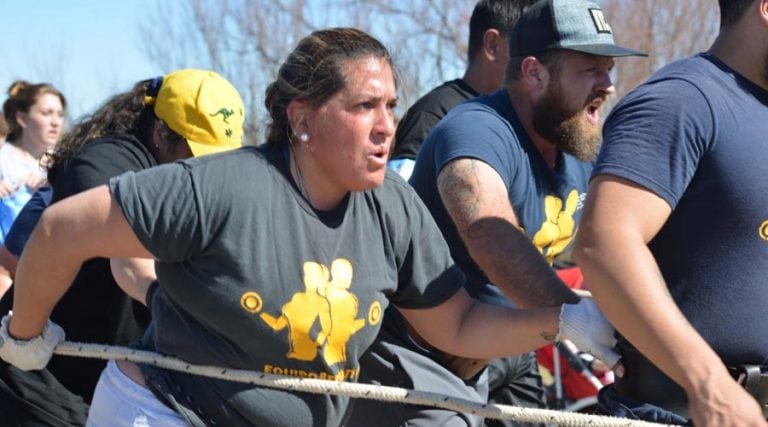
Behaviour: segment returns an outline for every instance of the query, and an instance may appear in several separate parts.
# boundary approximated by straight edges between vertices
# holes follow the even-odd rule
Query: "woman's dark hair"
[[[17,80],[12,83],[8,89],[8,98],[3,104],[3,113],[9,129],[6,139],[11,142],[18,140],[21,136],[23,130],[16,120],[16,112],[28,113],[31,107],[36,103],[40,96],[47,94],[51,94],[56,96],[60,99],[63,110],[67,107],[66,99],[60,91],[50,84],[46,83],[32,84],[22,80]]]
[[[146,145],[151,141],[153,128],[158,119],[155,114],[153,106],[144,103],[153,79],[137,82],[131,90],[113,96],[94,112],[79,119],[68,132],[64,134],[51,155],[48,171],[48,181],[52,182],[60,168],[68,162],[86,143],[96,138],[107,136],[133,136]],[[163,135],[172,144],[184,142],[184,138],[168,129],[168,135]]]
[[[266,141],[270,143],[285,143],[292,137],[286,110],[290,102],[294,100],[304,101],[314,108],[321,106],[330,98],[345,87],[346,81],[344,67],[349,61],[367,57],[384,58],[392,67],[392,59],[387,49],[375,38],[360,30],[351,28],[333,28],[314,32],[301,40],[279,69],[277,79],[267,87],[265,105],[271,118]]]

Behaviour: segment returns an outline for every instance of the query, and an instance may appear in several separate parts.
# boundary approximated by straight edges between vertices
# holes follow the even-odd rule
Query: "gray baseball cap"
[[[555,49],[566,49],[601,56],[613,57],[630,56],[647,56],[647,54],[635,50],[617,46],[614,41],[612,31],[598,5],[587,0],[540,0],[525,11],[512,30],[509,39],[510,56],[529,55]]]

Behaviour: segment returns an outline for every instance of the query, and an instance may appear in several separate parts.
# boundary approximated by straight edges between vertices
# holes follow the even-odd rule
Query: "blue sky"
[[[139,23],[142,16],[153,13],[154,0],[35,0],[24,2],[0,0],[0,14],[3,18],[0,50],[0,103],[7,98],[7,87],[18,78],[34,82],[49,81],[62,91],[68,99],[70,120],[92,110],[111,94],[128,89],[138,80],[162,74],[160,68],[151,62],[142,50],[145,41],[141,37]]]
[[[7,89],[14,80],[23,79],[34,83],[49,82],[61,90],[68,100],[68,116],[70,121],[92,111],[111,95],[127,90],[137,81],[164,74],[163,64],[154,63],[144,48],[148,38],[140,31],[151,22],[157,22],[158,15],[179,5],[177,0],[31,0],[27,2],[0,0],[0,14],[3,18],[0,30],[0,103],[7,98]],[[206,63],[196,64],[197,57],[184,60],[183,66],[207,67]],[[170,27],[180,15],[166,16]],[[312,16],[319,14],[326,18],[323,10],[313,12]],[[165,41],[159,36],[155,42],[161,44]],[[163,46],[165,50],[175,46]],[[180,64],[170,64],[176,68]],[[228,76],[231,80],[237,76]]]

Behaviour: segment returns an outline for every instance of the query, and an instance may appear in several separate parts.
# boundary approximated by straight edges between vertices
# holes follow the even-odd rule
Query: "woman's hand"
[[[13,185],[10,181],[6,180],[2,180],[1,182],[0,180],[0,198],[3,198],[11,195],[17,191],[19,187],[18,185]]]
[[[41,187],[47,184],[47,179],[36,174],[29,174],[24,181],[24,185],[26,185],[31,191],[35,191]]]

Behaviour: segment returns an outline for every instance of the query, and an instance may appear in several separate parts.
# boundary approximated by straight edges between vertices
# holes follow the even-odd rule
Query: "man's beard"
[[[573,111],[568,109],[559,84],[550,84],[543,98],[533,106],[532,115],[532,123],[536,131],[543,137],[549,141],[559,150],[569,154],[582,161],[590,161],[596,157],[602,140],[600,127],[590,124],[584,116],[584,108],[600,95],[591,97],[579,110]]]

